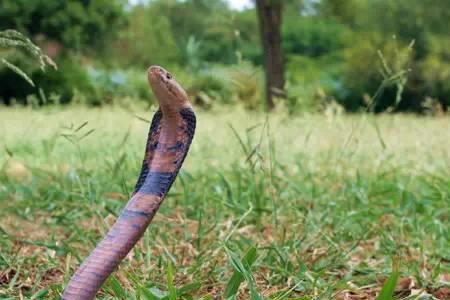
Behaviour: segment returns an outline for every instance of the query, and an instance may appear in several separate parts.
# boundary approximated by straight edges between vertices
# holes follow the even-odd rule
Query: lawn
[[[292,117],[281,112],[268,116],[236,109],[218,109],[198,114],[198,128],[189,155],[176,182],[146,234],[104,286],[98,299],[224,299],[230,296],[248,299],[375,299],[387,278],[399,276],[394,299],[450,299],[450,117],[433,118],[410,115],[308,115]],[[98,109],[70,107],[35,110],[24,108],[0,108],[0,299],[57,299],[74,270],[105,233],[127,201],[139,173],[152,109],[107,107]]]

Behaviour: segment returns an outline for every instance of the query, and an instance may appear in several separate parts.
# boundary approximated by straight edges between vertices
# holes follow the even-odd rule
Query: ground
[[[198,129],[186,162],[170,193],[144,237],[105,285],[97,299],[223,299],[229,296],[248,299],[375,299],[388,278],[398,278],[394,294],[396,299],[450,299],[450,117],[433,118],[409,115],[314,115],[292,116],[279,112],[266,117],[263,113],[250,113],[237,109],[218,109],[198,114]],[[128,199],[139,173],[150,118],[154,109],[109,107],[98,109],[68,106],[64,108],[0,108],[0,299],[56,299],[74,270],[110,226]]]

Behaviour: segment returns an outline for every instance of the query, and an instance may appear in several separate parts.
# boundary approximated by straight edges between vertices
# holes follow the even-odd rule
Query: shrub
[[[133,69],[125,70],[107,70],[97,69],[90,67],[88,71],[90,81],[96,91],[97,95],[99,95],[102,100],[102,104],[121,102],[122,99],[127,97],[142,100],[150,101],[153,97],[148,84],[145,70],[137,71]]]
[[[429,53],[422,62],[418,65],[418,70],[423,76],[424,88],[426,96],[437,99],[437,100],[445,111],[450,107],[450,42],[447,37],[435,36],[429,40]]]
[[[238,64],[229,66],[224,66],[216,65],[198,72],[189,74],[189,78],[183,78],[182,72],[178,77],[184,84],[187,88],[188,92],[194,101],[207,108],[217,104],[240,104],[249,109],[254,109],[262,107],[262,72],[260,68],[256,68],[250,62],[243,62]]]
[[[128,26],[121,32],[120,36],[109,51],[108,59],[102,59],[109,62],[118,62],[123,66],[133,66],[145,68],[152,64],[160,64],[165,65],[179,63],[181,59],[174,35],[172,34],[170,20],[158,10],[158,4],[151,4],[147,6],[139,5],[132,9]]]
[[[58,63],[59,69],[58,71],[51,70],[51,71],[45,73],[39,72],[33,72],[32,76],[33,80],[37,83],[37,87],[43,90],[45,94],[49,95],[52,94],[59,96],[59,102],[64,104],[72,101],[77,91],[83,95],[87,104],[95,105],[99,105],[103,103],[103,101],[91,81],[88,72],[83,66],[79,58],[75,57],[65,58]],[[42,103],[45,99],[41,99]]]
[[[215,104],[221,103],[222,104],[231,102],[231,91],[229,86],[222,80],[216,76],[211,72],[201,72],[198,74],[193,76],[192,82],[188,85],[187,90],[188,94],[191,96],[193,101],[197,104],[206,108],[208,108]]]
[[[382,36],[375,34],[370,35],[358,35],[357,43],[345,50],[344,54],[345,62],[345,66],[343,72],[343,86],[345,87],[337,96],[340,103],[348,110],[353,111],[370,106],[370,109],[376,112],[386,111],[386,109],[395,110],[399,110],[417,108],[417,97],[413,95],[411,89],[412,85],[406,81],[406,75],[411,65],[413,54],[409,46],[401,43],[395,39],[386,40]]]
[[[286,55],[295,54],[313,57],[317,57],[335,52],[343,49],[348,41],[349,33],[347,27],[338,23],[321,19],[314,17],[302,17],[298,15],[287,17],[283,25],[283,48],[286,54]]]
[[[0,60],[0,80],[3,84],[0,87],[0,98],[4,103],[9,104],[13,98],[24,98],[35,86],[34,82],[29,76],[29,71],[38,69],[43,72],[47,66],[51,66],[56,70],[56,65],[48,56],[43,53],[39,47],[34,44],[26,37],[19,32],[11,30],[0,31],[0,48],[6,52]]]
[[[124,23],[124,2],[120,0],[93,0],[89,1],[71,0],[62,1],[58,0],[2,0],[0,3],[0,28],[14,28],[19,30],[34,38],[39,35],[43,35],[47,38],[61,43],[67,49],[73,49],[80,50],[104,45]]]
[[[286,86],[288,98],[286,102],[289,113],[294,113],[308,111],[316,111],[321,110],[329,104],[328,102],[335,101],[333,95],[338,95],[343,93],[342,78],[341,80],[342,70],[342,58],[338,55],[325,55],[321,57],[315,58],[297,55],[290,55],[288,58],[286,77],[287,82]]]

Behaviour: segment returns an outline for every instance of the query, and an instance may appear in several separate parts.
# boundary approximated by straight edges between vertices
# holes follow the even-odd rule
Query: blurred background
[[[163,65],[173,72],[186,88],[196,104],[206,109],[219,105],[238,105],[254,110],[280,106],[292,113],[333,109],[352,111],[410,111],[437,115],[445,112],[450,104],[450,45],[448,21],[450,14],[450,3],[445,0],[295,0],[273,1],[225,0],[67,0],[1,0],[0,5],[0,30],[15,29],[31,39],[47,55],[56,63],[59,69],[47,68],[44,73],[35,58],[19,44],[0,46],[0,58],[8,63],[0,64],[0,102],[7,105],[16,104],[45,105],[55,103],[84,103],[95,106],[113,103],[124,105],[137,101],[150,102],[152,96],[146,83],[145,70],[151,64]],[[11,65],[18,67],[34,82],[35,87],[16,72],[11,72]]]

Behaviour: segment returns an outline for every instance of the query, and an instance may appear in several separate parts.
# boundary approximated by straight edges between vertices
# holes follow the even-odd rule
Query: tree
[[[270,110],[274,108],[274,97],[284,96],[284,86],[285,82],[284,77],[284,73],[283,54],[281,44],[282,41],[281,36],[282,14],[283,10],[282,0],[256,0],[256,7],[260,30],[260,34],[264,55],[264,64],[266,81],[265,85],[266,89],[266,101],[267,109]]]

